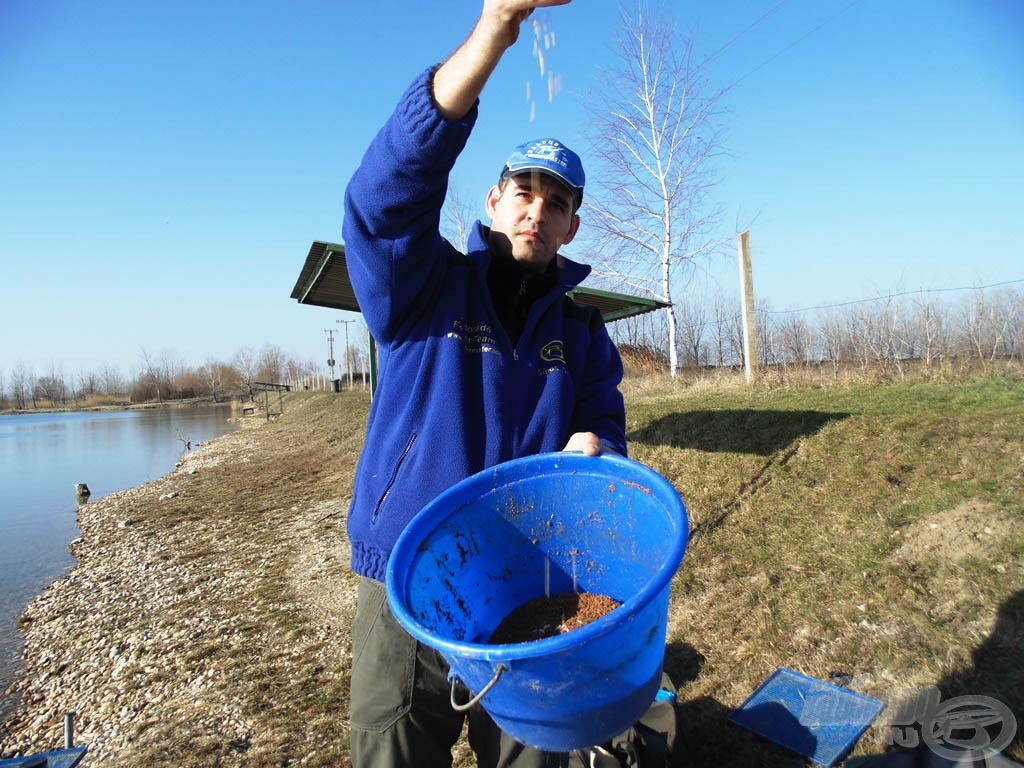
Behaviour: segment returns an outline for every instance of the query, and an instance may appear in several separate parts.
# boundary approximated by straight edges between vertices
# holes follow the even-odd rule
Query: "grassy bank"
[[[665,473],[687,501],[694,530],[686,560],[674,583],[668,667],[684,684],[682,694],[694,721],[705,725],[693,748],[709,764],[759,764],[759,744],[740,739],[723,717],[779,665],[825,679],[836,673],[854,676],[853,687],[894,704],[907,690],[938,684],[946,698],[976,693],[1001,699],[1024,724],[1024,391],[1021,381],[991,379],[956,385],[918,384],[765,390],[733,388],[677,393],[658,387],[632,395],[629,412],[633,456]],[[883,719],[862,741],[861,751],[883,751],[888,730]]]
[[[938,684],[944,696],[989,695],[1009,705],[1024,728],[1024,383],[1011,378],[958,383],[751,388],[730,384],[680,386],[655,377],[626,382],[630,454],[668,477],[686,500],[694,532],[672,590],[666,667],[679,686],[688,746],[697,765],[796,766],[803,762],[732,727],[726,718],[777,666],[788,666],[822,679],[838,672],[853,677],[852,688],[893,702],[902,691]],[[346,765],[347,683],[355,581],[349,569],[343,522],[369,404],[365,393],[291,393],[280,418],[225,436],[166,479],[83,509],[79,567],[30,606],[24,622],[29,656],[25,714],[1,732],[4,755],[54,725],[69,708],[79,712],[81,740],[96,745],[94,765]],[[883,752],[887,731],[884,715],[862,740],[857,753]],[[82,627],[57,620],[56,614],[82,616]]]

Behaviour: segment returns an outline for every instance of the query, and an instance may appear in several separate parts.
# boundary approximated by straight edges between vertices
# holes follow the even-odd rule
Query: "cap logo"
[[[554,162],[564,167],[567,166],[567,161],[562,151],[563,147],[556,142],[549,142],[543,141],[530,146],[524,154],[527,158]]]

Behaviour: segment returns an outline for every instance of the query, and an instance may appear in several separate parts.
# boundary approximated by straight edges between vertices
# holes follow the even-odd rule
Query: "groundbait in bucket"
[[[389,561],[386,580],[389,601],[396,619],[418,640],[438,650],[450,664],[450,676],[461,681],[503,730],[526,745],[552,751],[568,751],[600,744],[633,724],[648,709],[660,684],[664,655],[670,580],[682,561],[689,534],[685,506],[670,483],[645,465],[612,454],[590,457],[577,453],[549,453],[506,462],[472,476],[439,495],[416,516],[398,540]],[[598,620],[565,634],[528,642],[491,646],[488,639],[506,616],[530,600],[569,591],[609,596],[622,604]]]

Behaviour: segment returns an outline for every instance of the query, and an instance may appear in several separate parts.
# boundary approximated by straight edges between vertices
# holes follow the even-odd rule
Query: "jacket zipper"
[[[523,302],[525,298],[527,290],[526,287],[526,278],[521,278],[520,285],[518,291],[518,300],[515,308],[517,313],[522,314],[523,312]],[[513,358],[515,361],[519,361],[518,348],[518,344],[521,339],[523,334],[520,331],[519,338],[513,346]],[[523,325],[525,331],[525,317],[524,319]]]
[[[394,467],[392,474],[383,492],[378,501],[371,519],[371,524],[375,523],[389,495],[391,490],[395,484],[400,470],[418,437],[416,433],[413,433],[410,438]]]

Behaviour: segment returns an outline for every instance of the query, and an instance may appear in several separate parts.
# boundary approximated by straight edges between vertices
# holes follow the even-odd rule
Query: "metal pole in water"
[[[65,714],[64,723],[64,742],[66,750],[74,747],[74,712],[69,712]]]

